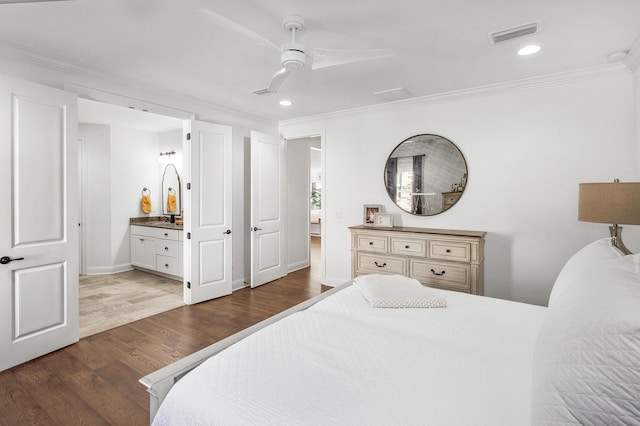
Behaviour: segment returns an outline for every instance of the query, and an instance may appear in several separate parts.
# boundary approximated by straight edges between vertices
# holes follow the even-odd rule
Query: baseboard
[[[337,278],[333,278],[325,277],[324,281],[321,283],[328,286],[335,287],[340,285],[346,282],[350,282],[352,280],[348,280]]]
[[[232,284],[232,292],[244,288],[249,287],[249,279],[245,278],[246,279],[241,279],[233,281]]]
[[[112,274],[122,272],[129,271],[134,269],[131,264],[121,264],[117,265],[102,267],[87,267],[86,275],[99,275]]]
[[[288,265],[288,273],[292,273],[293,272],[310,266],[308,260],[304,260],[304,261],[297,262],[293,264]]]

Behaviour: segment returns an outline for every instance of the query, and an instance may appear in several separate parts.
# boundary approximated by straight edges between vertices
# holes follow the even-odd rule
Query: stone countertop
[[[154,217],[140,217],[130,218],[130,225],[144,226],[168,229],[183,230],[183,224],[170,223],[168,217],[160,216],[156,216]]]

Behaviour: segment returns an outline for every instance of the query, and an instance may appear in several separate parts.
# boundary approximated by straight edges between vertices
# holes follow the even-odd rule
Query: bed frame
[[[139,382],[145,386],[150,396],[150,423],[152,422],[161,404],[174,384],[189,372],[214,355],[241,340],[265,327],[293,314],[307,309],[320,301],[341,290],[350,286],[352,282],[350,281],[320,294],[256,324],[192,354],[184,358],[172,363],[141,378]]]

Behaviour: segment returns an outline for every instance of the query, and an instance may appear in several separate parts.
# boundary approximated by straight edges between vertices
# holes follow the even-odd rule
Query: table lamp
[[[579,183],[579,203],[578,220],[581,221],[613,224],[609,227],[612,240],[612,244],[626,255],[632,254],[623,243],[621,238],[622,228],[619,224],[640,225],[640,182],[620,182],[618,178],[611,183]]]

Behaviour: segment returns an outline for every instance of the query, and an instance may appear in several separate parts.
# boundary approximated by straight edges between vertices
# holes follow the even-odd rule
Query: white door
[[[285,247],[286,242],[284,229],[286,209],[286,195],[285,186],[286,182],[285,149],[284,141],[273,136],[252,131],[251,136],[251,221],[251,287],[256,287],[284,276],[287,272],[286,264]]]
[[[231,150],[232,136],[230,127],[192,120],[190,124],[190,137],[185,142],[186,209],[184,214],[185,252],[185,303],[191,304],[230,294],[232,290],[232,165]]]
[[[0,208],[0,371],[79,341],[78,293],[78,205],[77,110],[77,99],[75,95],[59,90],[23,81],[0,77],[0,185],[3,194]]]

